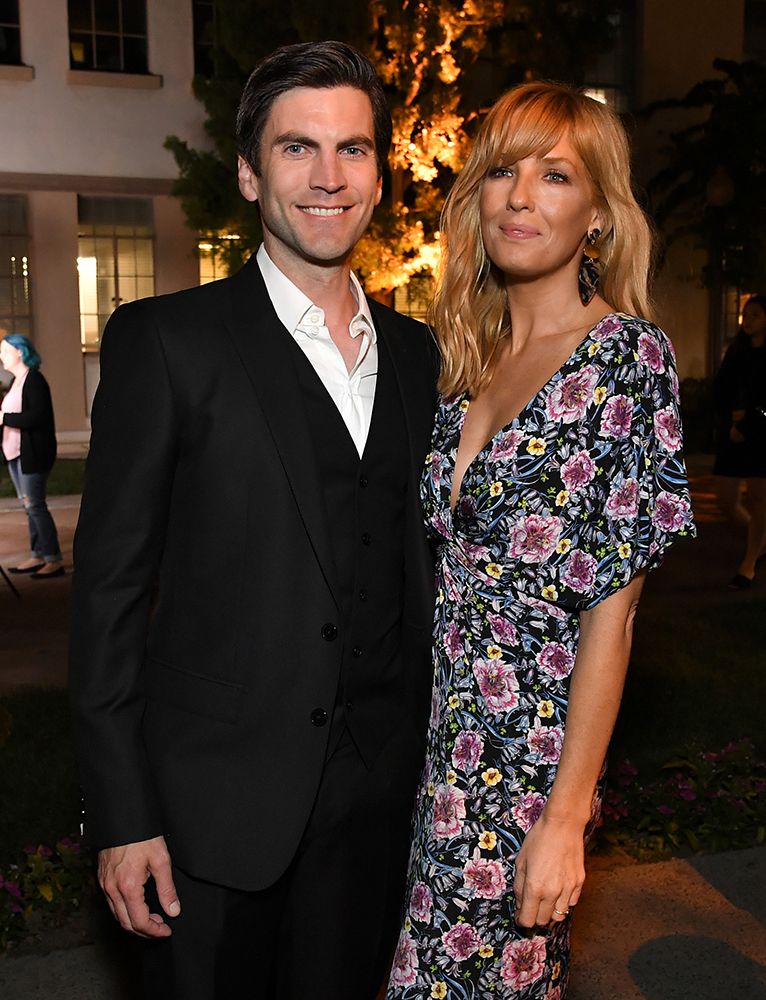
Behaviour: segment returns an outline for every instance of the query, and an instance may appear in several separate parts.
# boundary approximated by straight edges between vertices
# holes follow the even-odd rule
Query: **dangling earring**
[[[583,305],[587,306],[595,295],[599,285],[600,273],[598,263],[601,253],[597,242],[601,234],[599,228],[595,228],[587,234],[578,276],[579,294]]]

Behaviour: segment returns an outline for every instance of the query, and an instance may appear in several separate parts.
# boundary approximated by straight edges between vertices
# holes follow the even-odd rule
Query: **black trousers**
[[[395,947],[404,893],[412,804],[422,752],[413,740],[396,735],[368,771],[346,730],[326,765],[317,800],[295,857],[280,881],[263,891],[245,892],[200,881],[175,868],[174,876],[183,913],[171,922],[172,937],[146,943],[144,954],[145,1000],[375,1000]]]

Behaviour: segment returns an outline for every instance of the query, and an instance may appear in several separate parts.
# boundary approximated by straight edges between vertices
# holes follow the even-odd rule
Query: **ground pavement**
[[[646,865],[620,865],[609,859],[592,858],[588,880],[574,921],[574,962],[568,1000],[762,1000],[766,997],[766,849],[756,849]],[[90,943],[65,948],[52,938],[49,949],[0,959],[0,1000],[133,1000],[138,997],[134,973],[136,962],[135,944],[98,914],[84,936]],[[0,695],[24,683],[63,685],[66,679],[65,655],[70,577],[42,582],[13,576],[22,598],[17,601],[0,578]],[[695,477],[695,504],[702,537],[680,560],[672,552],[662,573],[676,600],[700,602],[735,570],[732,535],[716,520],[710,479],[702,466]],[[12,502],[0,500],[0,564],[6,568],[25,556],[25,519]],[[51,504],[59,528],[66,565],[71,568],[71,544],[79,498],[55,498]],[[731,600],[766,602],[766,580],[748,594],[731,594]]]

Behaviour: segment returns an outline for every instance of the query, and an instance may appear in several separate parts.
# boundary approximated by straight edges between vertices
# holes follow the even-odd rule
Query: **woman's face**
[[[483,184],[480,200],[481,233],[490,260],[509,277],[528,281],[554,273],[568,266],[578,267],[581,250],[586,233],[594,228],[603,228],[585,165],[565,136],[544,156],[532,155],[511,165],[492,167]]]
[[[6,370],[11,371],[19,365],[21,361],[21,351],[15,347],[5,339],[0,342],[0,363]]]
[[[766,312],[760,304],[753,302],[745,305],[742,315],[742,329],[751,338],[756,337],[763,338],[766,333]]]

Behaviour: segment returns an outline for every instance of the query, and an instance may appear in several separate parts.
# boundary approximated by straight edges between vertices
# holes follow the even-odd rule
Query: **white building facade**
[[[98,346],[105,322],[118,303],[199,283],[196,234],[186,227],[179,201],[170,194],[178,168],[162,142],[173,133],[198,148],[206,144],[202,108],[191,93],[194,68],[193,3],[185,0],[22,0],[0,4],[0,327],[30,335],[43,358],[44,372],[52,388],[60,445],[75,448],[88,442],[90,404],[98,377]]]

